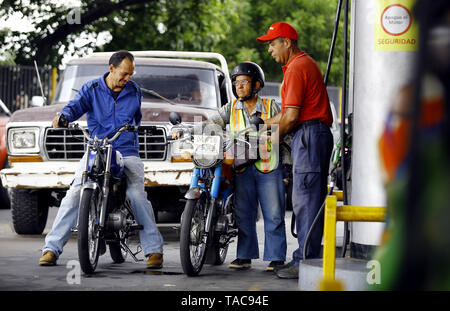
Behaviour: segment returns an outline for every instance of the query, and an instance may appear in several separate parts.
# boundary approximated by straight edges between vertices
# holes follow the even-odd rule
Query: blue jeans
[[[256,223],[258,208],[258,202],[260,203],[264,221],[264,228],[265,236],[263,261],[273,261],[277,260],[285,261],[287,248],[284,217],[285,215],[285,188],[282,178],[283,174],[281,166],[269,173],[260,173],[253,164],[242,173],[235,173],[235,187],[234,202],[236,210],[236,222],[238,229],[237,258],[244,259],[252,259],[259,258],[259,252],[256,228]]]
[[[127,189],[126,194],[130,202],[136,221],[145,228],[139,232],[141,245],[145,255],[153,253],[163,253],[163,239],[156,225],[154,214],[151,204],[147,199],[147,195],[144,184],[144,167],[140,158],[135,156],[123,157],[125,166],[124,172],[127,178]],[[45,246],[41,252],[52,251],[58,257],[63,251],[64,246],[72,234],[70,230],[77,225],[81,186],[81,176],[85,166],[85,157],[83,157],[75,174],[74,179],[70,187],[62,201],[50,232],[46,235],[45,242]]]
[[[319,210],[323,203],[327,193],[327,180],[331,154],[333,146],[333,138],[329,127],[321,122],[313,125],[301,126],[295,133],[292,142],[291,149],[291,153],[293,164],[293,191],[292,196],[293,208],[296,218],[297,237],[299,247],[293,253],[292,265],[298,265],[299,261],[303,259],[303,252],[306,236]],[[311,234],[306,252],[306,258],[318,258],[320,254],[323,229],[323,217],[321,217],[316,224]]]

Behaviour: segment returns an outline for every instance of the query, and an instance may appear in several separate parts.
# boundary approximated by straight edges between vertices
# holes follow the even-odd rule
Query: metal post
[[[333,58],[335,44],[338,30],[339,26],[340,15],[342,3],[342,0],[339,0],[339,1],[336,14],[335,25],[329,55],[327,65],[327,67],[324,79],[324,84],[327,85],[329,74],[331,68],[332,62],[332,56]]]
[[[348,204],[346,177],[347,168],[345,162],[346,134],[345,128],[347,115],[347,85],[348,51],[348,30],[349,0],[346,0],[344,10],[344,38],[343,47],[344,45],[343,54],[343,70],[342,93],[341,126],[341,159],[342,177],[343,203],[344,205]],[[341,257],[345,257],[348,235],[348,224],[346,221],[344,224],[344,237],[342,250]]]

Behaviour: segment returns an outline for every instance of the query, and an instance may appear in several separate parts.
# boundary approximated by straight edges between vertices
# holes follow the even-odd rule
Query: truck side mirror
[[[45,100],[45,98],[41,96],[34,96],[32,97],[31,106],[34,107],[40,107],[44,106]]]
[[[182,119],[180,115],[176,112],[171,112],[169,115],[169,120],[172,125],[176,125],[181,123],[182,121]]]

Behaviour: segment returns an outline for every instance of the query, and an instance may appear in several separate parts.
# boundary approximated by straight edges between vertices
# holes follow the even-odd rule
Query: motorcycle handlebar
[[[97,140],[98,141],[102,141],[105,143],[110,143],[114,141],[120,136],[123,131],[137,131],[138,127],[139,126],[134,126],[127,123],[123,124],[112,138],[107,138],[108,134],[101,140]],[[76,129],[81,130],[85,138],[90,142],[94,142],[97,141],[90,136],[90,135],[89,131],[85,128],[79,126],[79,124],[75,123],[71,123],[68,125],[68,129],[71,130]]]
[[[67,127],[70,130],[81,130],[84,136],[89,142],[93,142],[94,140],[90,135],[87,129],[79,126],[79,124],[75,123],[69,123]]]

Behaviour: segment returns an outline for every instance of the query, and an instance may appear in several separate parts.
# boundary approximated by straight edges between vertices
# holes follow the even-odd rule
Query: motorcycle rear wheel
[[[89,274],[94,273],[98,262],[99,254],[99,242],[100,238],[98,222],[99,222],[101,201],[98,189],[84,189],[80,202],[78,232],[78,254],[81,268],[84,273]]]
[[[187,200],[185,208],[182,216],[180,236],[180,256],[183,272],[189,276],[196,276],[200,273],[206,258],[207,241],[203,240],[205,229],[206,217],[204,211],[206,208],[207,201],[205,196],[200,196],[200,198]]]
[[[128,253],[124,250],[122,248],[119,242],[114,242],[109,244],[110,255],[114,263],[121,263],[125,262],[126,258]]]
[[[219,234],[214,236],[213,240],[214,248],[214,259],[212,262],[213,265],[222,265],[224,262],[226,258],[229,244],[228,243],[225,245],[221,246],[221,240],[220,242],[221,234],[220,236]]]
[[[122,228],[116,232],[116,242],[109,242],[109,247],[110,255],[114,263],[119,264],[125,262],[128,254],[127,250],[121,246],[121,242],[128,246],[128,242],[129,240],[128,236],[129,232],[129,227],[127,226]],[[126,215],[127,222],[132,222],[134,218],[131,211],[131,206],[128,198],[121,207],[120,211]]]
[[[110,244],[109,242],[109,247],[110,255],[114,263],[122,263],[126,260],[128,253],[125,249],[123,249],[120,242],[111,242]],[[126,244],[128,244],[128,238],[123,238],[126,233],[124,230],[120,230],[118,233],[120,237],[119,238]]]

